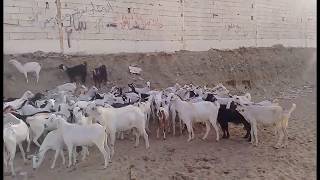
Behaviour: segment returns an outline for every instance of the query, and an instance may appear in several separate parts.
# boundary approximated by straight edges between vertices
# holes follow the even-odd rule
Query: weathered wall
[[[198,51],[213,48],[223,49],[228,48],[236,48],[242,46],[271,46],[275,44],[282,44],[286,46],[311,47],[316,47],[316,0],[310,0],[180,0],[4,0],[4,53],[21,53],[39,51],[52,52],[58,52],[62,50],[66,53],[105,53],[128,52],[173,51],[184,49]]]

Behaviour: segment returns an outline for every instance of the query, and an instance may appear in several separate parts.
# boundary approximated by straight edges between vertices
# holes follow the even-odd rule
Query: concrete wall
[[[203,51],[213,48],[221,49],[230,48],[237,48],[243,46],[271,46],[275,44],[281,44],[285,46],[316,47],[316,0],[4,0],[4,53],[21,53],[37,51],[75,53],[107,53],[130,52],[176,51],[181,49],[188,50]]]

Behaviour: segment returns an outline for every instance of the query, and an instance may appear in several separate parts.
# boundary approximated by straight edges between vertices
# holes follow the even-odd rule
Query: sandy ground
[[[100,62],[104,62],[110,70],[110,81],[109,88],[113,84],[125,85],[129,82],[141,83],[145,80],[150,80],[156,89],[170,85],[175,82],[184,83],[192,82],[201,85],[207,84],[212,86],[218,82],[236,81],[236,86],[231,82],[228,88],[237,93],[248,91],[252,94],[254,102],[266,99],[279,98],[281,105],[285,108],[290,108],[293,102],[297,104],[297,108],[293,113],[289,123],[288,131],[289,135],[289,145],[287,149],[276,149],[272,147],[276,142],[272,128],[258,126],[259,147],[254,147],[242,138],[245,133],[241,126],[230,125],[230,131],[231,139],[215,142],[215,133],[213,127],[206,141],[201,140],[204,130],[197,128],[196,137],[192,142],[187,143],[187,134],[173,137],[170,133],[165,141],[156,139],[154,130],[149,136],[151,148],[146,151],[142,137],[138,148],[133,148],[134,142],[131,136],[126,136],[125,140],[117,140],[114,159],[107,169],[102,169],[103,163],[102,156],[95,147],[90,147],[90,154],[87,160],[78,163],[75,168],[67,168],[61,165],[61,158],[57,160],[55,169],[51,170],[50,166],[52,162],[53,152],[47,152],[45,160],[37,171],[32,171],[31,160],[24,166],[19,150],[16,155],[15,164],[18,177],[12,178],[6,169],[4,179],[36,179],[42,180],[67,179],[73,180],[102,179],[130,179],[130,170],[140,179],[168,179],[172,180],[189,179],[277,179],[316,179],[316,113],[315,50],[309,49],[275,47],[271,48],[242,48],[237,50],[223,51],[212,50],[205,52],[179,52],[170,55],[163,53],[149,54],[136,54],[89,56],[62,56],[55,54],[49,54],[5,55],[5,62],[4,86],[5,97],[18,97],[27,89],[37,92],[50,88],[68,79],[54,67],[61,63],[63,57],[70,60],[65,64],[78,64],[74,60],[89,61],[92,67]],[[12,57],[25,61],[36,60],[42,62],[45,70],[38,86],[31,83],[26,85],[22,76],[6,63]],[[143,68],[143,74],[139,76],[129,74],[127,69],[129,64],[136,64]],[[252,88],[248,90],[244,89],[242,80],[250,80]],[[12,86],[19,81],[19,88]],[[35,152],[34,145],[30,154]],[[220,62],[221,58],[226,62]],[[255,57],[258,61],[253,61]]]

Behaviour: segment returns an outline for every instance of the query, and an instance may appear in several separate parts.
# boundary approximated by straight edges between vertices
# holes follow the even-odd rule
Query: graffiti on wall
[[[155,29],[160,29],[164,26],[163,25],[159,19],[158,17],[152,18],[154,17],[148,18],[147,18],[141,15],[135,14],[129,14],[127,15],[123,15],[116,19],[115,21],[119,28],[120,29],[125,30],[140,29],[138,30]]]
[[[241,27],[239,25],[235,24],[231,24],[233,23],[225,25],[225,29],[227,29],[227,31],[232,31],[236,33],[238,33],[241,29]]]
[[[135,30],[133,29],[142,30],[160,29],[164,26],[158,17],[153,17],[147,18],[141,15],[135,14],[131,14],[129,15],[123,15],[113,18],[112,22],[108,21],[105,21],[101,18],[97,20],[96,21],[96,25],[93,27],[96,28],[97,33],[99,33],[103,30],[107,30],[109,28],[114,28],[120,30]]]
[[[111,27],[120,31],[137,30],[151,30],[160,29],[164,26],[160,19],[158,15],[153,15],[147,16],[134,13],[135,11],[125,12],[129,14],[113,14],[113,7],[110,3],[109,0],[105,0],[105,4],[100,4],[98,5],[91,1],[89,3],[82,6],[78,6],[74,7],[74,4],[65,2],[61,3],[61,10],[62,14],[61,19],[61,26],[63,30],[68,43],[67,44],[68,47],[71,48],[71,43],[70,38],[73,33],[77,33],[86,32],[89,28],[91,32],[101,33],[104,31],[108,31]],[[40,6],[33,8],[33,15],[32,19],[33,25],[41,28],[42,29],[46,29],[50,28],[55,29],[59,28],[58,24],[59,20],[57,18],[56,13],[57,11],[55,2],[45,2],[45,7],[41,8]],[[96,22],[92,22],[92,19],[96,19]],[[90,24],[87,20],[91,20]]]
[[[63,26],[67,36],[68,48],[71,48],[71,44],[70,37],[72,34],[72,32],[78,32],[85,31],[87,28],[87,23],[85,19],[86,17],[91,16],[96,16],[94,15],[100,16],[107,15],[105,14],[112,12],[112,7],[108,0],[105,5],[95,5],[91,0],[90,5],[87,5],[82,8],[77,8],[73,9],[71,13],[65,13],[63,17],[62,18]],[[65,4],[65,8],[69,5]]]

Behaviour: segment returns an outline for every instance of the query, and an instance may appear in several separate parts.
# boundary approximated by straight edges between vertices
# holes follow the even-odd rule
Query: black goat
[[[101,84],[103,81],[106,86],[107,78],[107,72],[106,67],[105,65],[101,65],[100,67],[94,69],[93,72],[93,80],[96,87],[98,83],[98,86],[100,89],[101,85]]]
[[[251,131],[251,126],[249,122],[236,110],[236,106],[234,102],[232,101],[228,110],[226,107],[226,105],[220,104],[220,108],[219,108],[217,120],[220,125],[223,132],[223,138],[229,138],[228,123],[228,122],[232,122],[233,123],[238,124],[242,123],[244,125],[244,129],[247,131],[245,136],[243,137],[248,139],[249,142],[251,140],[250,129]]]
[[[82,63],[84,64],[80,64],[69,68],[62,64],[60,64],[58,68],[63,70],[66,71],[67,74],[70,79],[71,82],[75,82],[76,81],[76,77],[81,77],[81,82],[84,83],[85,83],[86,78],[87,74],[87,62]]]

